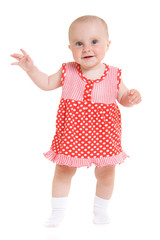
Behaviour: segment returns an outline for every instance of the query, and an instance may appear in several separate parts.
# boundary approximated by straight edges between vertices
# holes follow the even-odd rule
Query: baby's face
[[[75,23],[71,26],[69,38],[70,42],[69,48],[71,49],[73,56],[74,60],[81,65],[81,67],[87,70],[91,69],[95,67],[100,64],[106,53],[109,47],[109,43],[107,34],[106,29],[102,22],[98,21],[94,20],[96,21],[82,22]]]

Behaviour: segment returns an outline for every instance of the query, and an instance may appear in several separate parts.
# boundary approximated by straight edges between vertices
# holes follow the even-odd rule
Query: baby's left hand
[[[128,102],[134,105],[135,104],[139,104],[141,101],[142,100],[141,97],[140,92],[139,94],[138,90],[134,89],[130,89],[132,90],[128,90]]]

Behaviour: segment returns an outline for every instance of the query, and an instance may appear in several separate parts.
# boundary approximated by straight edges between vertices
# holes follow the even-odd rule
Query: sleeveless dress
[[[46,158],[59,165],[66,165],[72,167],[84,167],[82,166],[90,167],[92,163],[99,167],[120,164],[129,156],[122,150],[121,141],[121,116],[120,111],[116,102],[117,95],[121,79],[121,69],[115,67],[109,66],[105,64],[105,70],[100,79],[92,80],[86,78],[82,73],[79,64],[75,62],[70,62],[62,64],[62,76],[61,80],[62,86],[62,93],[56,119],[56,131],[49,151],[43,154]]]

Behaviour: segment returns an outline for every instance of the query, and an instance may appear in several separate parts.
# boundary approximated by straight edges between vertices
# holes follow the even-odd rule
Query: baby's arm
[[[133,89],[129,90],[124,84],[122,80],[120,86],[117,97],[117,99],[120,104],[126,107],[130,107],[141,102],[141,96],[139,92],[135,89]]]
[[[61,80],[62,68],[60,68],[58,72],[50,76],[49,76],[46,74],[42,72],[35,66],[34,67],[32,70],[27,72],[28,75],[37,86],[43,90],[48,91],[53,90],[61,86]]]
[[[34,64],[32,60],[28,54],[22,49],[21,48],[21,53],[22,51],[23,55],[19,54],[12,54],[11,56],[17,60],[19,61],[17,62],[15,62],[10,65],[19,65],[28,75],[37,86],[41,89],[46,91],[53,90],[61,86],[61,78],[62,68],[60,68],[58,72],[50,76],[40,71]]]

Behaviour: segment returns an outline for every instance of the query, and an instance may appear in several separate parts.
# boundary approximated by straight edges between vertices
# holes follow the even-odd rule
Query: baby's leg
[[[107,166],[100,168],[96,167],[95,170],[95,175],[97,179],[96,192],[96,196],[97,196],[104,199],[109,200],[111,198],[114,186],[115,172],[115,166]]]
[[[53,181],[52,186],[52,211],[51,215],[45,223],[45,226],[50,227],[54,227],[60,224],[62,221],[64,217],[66,208],[67,206],[67,199],[69,192],[72,178],[74,175],[76,171],[76,168],[66,166],[62,165],[56,165]]]
[[[69,193],[71,182],[72,178],[76,172],[76,168],[74,167],[70,167],[62,165],[56,165],[54,176],[52,184],[52,197],[67,197]]]
[[[99,224],[105,223],[109,223],[110,221],[107,211],[110,197],[111,198],[114,186],[115,172],[115,166],[107,166],[100,168],[96,167],[95,170],[95,175],[97,179],[96,192],[95,200],[94,201],[94,223],[101,223]]]

